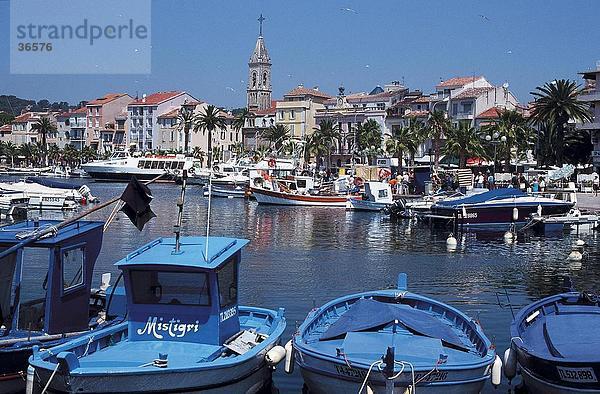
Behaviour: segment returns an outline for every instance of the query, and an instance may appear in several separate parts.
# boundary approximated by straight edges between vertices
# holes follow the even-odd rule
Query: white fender
[[[457,245],[457,240],[452,233],[450,233],[446,241],[447,246],[452,247]]]
[[[585,245],[585,241],[581,240],[582,239],[578,239],[575,241],[575,245],[578,246],[583,246]]]
[[[285,348],[285,364],[284,368],[285,372],[289,374],[293,373],[294,367],[294,358],[295,354],[294,349],[292,344],[292,340],[291,340],[286,343]]]
[[[517,207],[514,207],[513,210],[512,217],[513,221],[517,221],[519,217],[519,211]]]
[[[491,379],[492,385],[497,386],[501,384],[502,374],[502,361],[498,355],[496,355],[495,358],[493,365],[492,364]]]
[[[516,375],[517,362],[516,353],[513,349],[509,347],[504,354],[504,361],[503,365],[504,375],[509,379],[509,383]]]
[[[568,257],[568,260],[573,261],[581,261],[583,256],[582,253],[577,250],[572,250]]]
[[[274,366],[276,365],[283,360],[286,356],[286,349],[283,347],[278,345],[272,348],[266,353],[265,358],[266,363],[270,366]]]
[[[514,239],[514,234],[510,231],[508,231],[504,233],[504,240],[507,242],[512,242]]]
[[[33,394],[34,378],[35,371],[34,367],[30,366],[29,365],[27,369],[26,384],[26,394]]]

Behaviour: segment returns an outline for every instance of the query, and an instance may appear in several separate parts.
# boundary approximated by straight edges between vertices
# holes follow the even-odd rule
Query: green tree
[[[513,156],[518,159],[525,157],[528,150],[531,149],[535,139],[535,133],[527,119],[519,112],[515,110],[502,110],[499,114],[499,119],[493,123],[482,128],[482,132],[487,135],[495,136],[495,140],[504,138],[507,140],[496,146],[496,156],[504,158],[505,161],[506,171],[510,170],[511,160]],[[493,157],[492,153],[487,155]]]
[[[443,111],[437,111],[430,113],[427,122],[427,132],[429,139],[431,137],[434,154],[434,163],[436,168],[438,168],[439,164],[441,149],[441,141],[444,136],[446,131],[451,128],[450,122]]]
[[[223,130],[226,129],[226,122],[219,109],[213,105],[208,105],[196,118],[193,128],[194,132],[202,131],[203,135],[207,134],[208,166],[211,167],[212,165],[213,154],[212,149],[212,134],[215,130],[219,129]]]
[[[93,148],[89,146],[84,146],[80,154],[80,160],[83,162],[88,162],[94,160],[96,160],[98,156],[98,152]]]
[[[358,124],[354,129],[354,133],[356,133],[357,147],[358,151],[370,161],[376,153],[381,149],[382,143],[382,137],[381,128],[378,122],[373,119],[368,119],[366,122]]]
[[[468,157],[486,157],[486,153],[484,147],[482,146],[481,139],[477,131],[472,127],[466,124],[462,124],[458,127],[451,127],[445,131],[446,140],[443,149],[444,154],[458,157],[459,161],[459,168],[466,168],[466,162]]]
[[[45,116],[43,116],[32,125],[31,130],[37,132],[41,136],[42,150],[41,154],[42,154],[43,163],[46,167],[48,165],[47,148],[47,135],[56,132],[57,128],[55,124],[51,120],[51,119]]]
[[[564,143],[565,133],[569,120],[580,121],[591,121],[592,117],[587,104],[576,99],[579,93],[579,86],[574,81],[562,79],[549,82],[540,87],[536,87],[535,91],[530,93],[537,98],[533,105],[531,116],[532,121],[539,124],[551,121],[554,125],[554,141],[556,152],[556,164],[561,167],[564,162]]]
[[[262,131],[260,137],[265,140],[269,142],[269,148],[274,149],[277,153],[283,147],[286,142],[290,137],[290,131],[288,127],[281,124],[276,124],[278,125],[273,125],[267,128]]]
[[[423,142],[424,134],[423,127],[413,120],[407,126],[403,126],[392,130],[392,133],[387,140],[385,144],[387,153],[398,158],[400,167],[402,165],[402,158],[405,152],[409,154],[412,162],[419,147]]]
[[[324,119],[319,124],[319,126],[315,127],[313,132],[311,144],[314,150],[322,155],[322,154],[327,153],[328,157],[328,168],[331,168],[331,154],[336,145],[341,139],[341,132],[339,126],[331,119]],[[317,161],[322,156],[317,156]]]
[[[188,154],[189,147],[190,133],[194,125],[196,118],[192,110],[186,107],[182,107],[178,114],[177,120],[178,130],[182,131],[184,135],[184,152]]]
[[[24,143],[19,148],[19,154],[25,157],[26,163],[33,165],[37,165],[39,158],[39,153],[37,145],[33,143]]]
[[[3,153],[8,157],[10,157],[11,163],[11,167],[14,167],[14,157],[18,155],[19,153],[19,148],[13,143],[9,141],[5,143]]]
[[[15,116],[11,114],[4,112],[0,112],[0,126],[7,124],[11,122],[15,119]]]
[[[247,108],[243,108],[235,117],[234,121],[233,119],[232,127],[238,132],[244,128],[248,119],[252,116],[251,112]]]
[[[73,145],[69,144],[68,144],[62,149],[61,154],[63,158],[72,168],[76,167],[79,163],[80,157],[80,151],[76,149]]]

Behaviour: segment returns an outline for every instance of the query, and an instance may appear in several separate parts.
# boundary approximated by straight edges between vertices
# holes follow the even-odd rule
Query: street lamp
[[[490,135],[490,134],[485,135],[484,138],[486,141],[494,146],[493,168],[493,174],[495,178],[496,159],[497,151],[497,145],[504,143],[507,141],[507,137],[504,135],[500,136],[499,132],[494,132],[494,133]]]

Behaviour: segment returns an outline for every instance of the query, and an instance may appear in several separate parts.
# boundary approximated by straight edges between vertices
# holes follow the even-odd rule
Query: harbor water
[[[385,215],[376,213],[350,212],[337,208],[261,206],[254,201],[239,199],[212,199],[210,234],[248,238],[251,243],[245,248],[240,273],[240,304],[285,309],[288,326],[284,339],[288,340],[310,310],[332,299],[346,294],[394,286],[399,272],[408,273],[409,290],[449,303],[479,321],[501,355],[509,344],[509,326],[512,319],[510,303],[514,311],[536,299],[561,291],[564,276],[570,276],[579,290],[598,291],[600,286],[600,241],[596,232],[545,235],[519,234],[517,243],[505,244],[502,232],[476,232],[457,235],[458,246],[455,252],[448,252],[446,245],[447,230],[433,230],[423,224],[412,221],[391,221]],[[150,240],[160,236],[171,236],[177,213],[176,202],[181,188],[168,184],[151,185],[154,196],[152,207],[157,216],[140,233],[122,213],[108,228],[95,271],[96,283],[103,272],[112,272],[117,277],[114,262]],[[204,235],[206,230],[207,202],[198,186],[190,186],[187,192],[182,234],[187,235]],[[300,393],[303,385],[299,370],[287,376],[280,365],[274,376],[275,389],[282,393]],[[125,183],[96,183],[86,180],[71,180],[75,184],[86,183],[102,201],[120,195]],[[579,237],[586,242],[586,255],[582,261],[572,262],[567,260],[572,244]],[[29,217],[62,218],[73,214],[57,212],[30,212]],[[109,208],[93,214],[91,218],[104,219],[111,213]],[[488,382],[484,392],[498,392]],[[505,379],[500,393],[509,390]]]

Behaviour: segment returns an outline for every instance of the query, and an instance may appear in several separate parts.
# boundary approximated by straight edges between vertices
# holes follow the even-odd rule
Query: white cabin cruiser
[[[61,187],[53,187],[43,184],[37,182],[47,183],[48,180],[41,180],[35,178],[27,181],[23,181],[10,183],[0,183],[0,192],[4,195],[10,195],[14,198],[27,199],[28,207],[43,210],[68,210],[77,208],[80,203],[84,203],[97,201],[97,198],[92,195],[89,188],[85,185],[78,188],[74,188],[70,185],[65,185]]]
[[[140,180],[149,180],[167,172],[174,175],[180,174],[184,170],[190,170],[198,160],[181,154],[174,155],[158,156],[132,157],[127,151],[119,151],[113,153],[110,159],[101,161],[96,161],[84,164],[80,167],[93,178],[100,181],[129,181],[133,175]],[[166,177],[162,181],[170,180]]]

